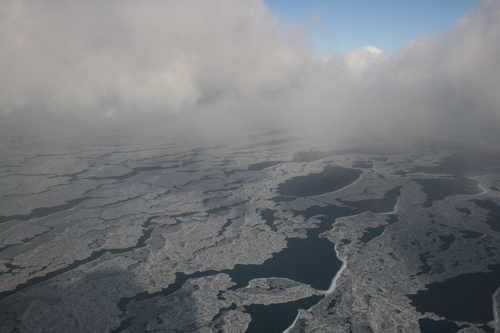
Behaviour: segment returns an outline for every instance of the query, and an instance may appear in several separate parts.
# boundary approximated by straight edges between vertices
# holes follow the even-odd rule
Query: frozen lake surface
[[[500,151],[497,147],[451,144],[393,146],[382,144],[340,144],[291,132],[286,134],[271,131],[260,133],[229,133],[187,140],[164,137],[114,136],[81,136],[62,140],[49,137],[0,137],[0,332],[278,332],[492,332],[500,330]]]

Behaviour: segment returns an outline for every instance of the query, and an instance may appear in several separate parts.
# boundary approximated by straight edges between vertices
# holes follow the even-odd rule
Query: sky
[[[291,21],[302,22],[307,28],[306,33],[313,49],[313,54],[317,56],[331,56],[337,53],[345,53],[362,46],[372,45],[392,54],[406,42],[426,34],[434,38],[438,36],[457,20],[479,4],[479,0],[385,0],[372,1],[368,0],[308,0],[265,0],[273,14],[280,18],[282,22]]]
[[[302,128],[312,134],[324,131],[339,139],[358,136],[387,137],[398,135],[405,137],[473,137],[499,133],[500,107],[500,0],[410,1],[310,1],[306,9],[300,9],[306,2],[266,2],[262,0],[193,0],[177,1],[135,0],[49,1],[4,0],[0,2],[0,130],[19,134],[90,131],[133,131],[139,128],[167,133],[190,135],[254,126],[262,123]],[[329,42],[311,40],[315,30],[328,37]]]

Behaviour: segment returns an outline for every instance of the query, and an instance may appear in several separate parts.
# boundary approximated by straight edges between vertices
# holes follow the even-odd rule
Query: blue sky
[[[284,22],[290,20],[307,26],[307,34],[313,48],[314,55],[330,56],[336,53],[344,53],[361,46],[372,45],[392,54],[406,42],[425,34],[434,38],[438,36],[449,26],[478,4],[481,0],[329,0],[265,0],[271,12]]]

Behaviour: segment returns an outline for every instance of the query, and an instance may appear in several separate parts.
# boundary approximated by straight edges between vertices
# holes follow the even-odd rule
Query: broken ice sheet
[[[15,161],[1,179],[10,193],[0,201],[4,220],[1,226],[1,308],[13,310],[3,313],[2,324],[5,329],[43,327],[66,331],[77,327],[91,331],[166,329],[196,329],[202,333],[223,329],[241,331],[257,326],[258,310],[316,297],[322,297],[310,310],[297,310],[286,326],[292,325],[290,332],[331,327],[338,329],[396,331],[398,327],[416,332],[422,319],[437,320],[437,315],[418,312],[409,302],[408,294],[415,294],[427,285],[468,273],[487,272],[488,267],[498,262],[499,235],[489,224],[493,213],[484,202],[497,202],[499,178],[496,174],[471,176],[482,190],[455,195],[450,192],[433,199],[430,205],[421,185],[413,179],[434,179],[442,176],[426,174],[416,167],[436,167],[453,152],[431,151],[421,147],[394,152],[390,156],[353,149],[309,161],[293,161],[297,153],[308,150],[307,140],[289,142],[274,134],[269,140],[256,137],[253,142],[238,137],[213,147],[198,143],[168,144],[153,139],[149,150],[147,140],[85,146],[83,140],[65,156],[64,143],[45,148],[45,156],[41,156],[42,144],[2,152],[18,154],[8,160]],[[288,277],[261,276],[257,274],[267,260],[277,260],[295,244],[313,244],[328,244],[332,252],[322,258],[335,256],[342,260],[322,291]],[[360,171],[360,178],[336,191],[277,200],[279,186],[295,178],[319,173],[329,166]],[[20,172],[20,165],[31,156],[43,164],[40,168],[30,164],[24,167],[25,175]],[[252,278],[239,281],[234,272],[252,271]],[[248,170],[249,165],[265,165],[274,161],[281,161],[267,168]],[[49,154],[62,164],[58,166],[47,160]],[[480,329],[476,324],[467,322],[468,327]],[[342,213],[335,218],[328,218],[337,211]],[[291,265],[302,263],[291,258]],[[278,144],[260,145],[264,141]]]

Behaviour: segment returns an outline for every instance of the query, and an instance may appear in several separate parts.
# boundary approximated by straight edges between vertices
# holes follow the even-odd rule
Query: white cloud
[[[1,6],[0,73],[6,83],[0,92],[0,106],[4,113],[41,104],[51,112],[67,112],[71,110],[91,110],[98,113],[109,108],[132,108],[144,111],[159,111],[176,112],[194,107],[198,101],[213,93],[256,94],[262,90],[278,88],[288,83],[303,61],[305,48],[300,38],[296,39],[279,31],[278,24],[261,1],[231,0],[199,1],[107,1],[65,2],[4,1]]]
[[[237,122],[245,124],[256,119],[277,119],[281,122],[313,127],[343,135],[399,133],[408,136],[431,136],[455,128],[465,132],[497,124],[500,116],[500,1],[486,0],[460,20],[436,41],[424,36],[405,45],[394,55],[389,55],[374,46],[367,46],[342,55],[319,59],[308,58],[307,45],[299,28],[284,32],[261,0],[117,1],[113,0],[80,2],[26,1],[9,0],[0,3],[0,113],[3,120],[18,118],[21,123],[51,115],[72,124],[73,118],[110,119],[134,125],[158,114],[174,115],[163,119],[169,122],[197,123],[198,127],[233,126]]]
[[[380,61],[383,56],[384,58],[384,52],[376,47],[374,46],[363,46],[365,47],[360,47],[350,52],[345,55],[346,64],[348,68],[354,75],[358,75],[364,72],[368,68],[370,64],[376,61]]]

